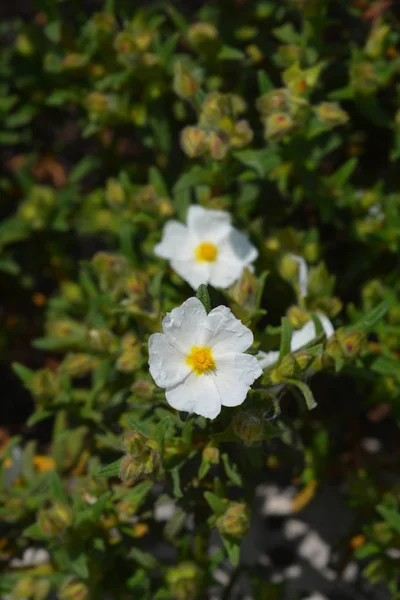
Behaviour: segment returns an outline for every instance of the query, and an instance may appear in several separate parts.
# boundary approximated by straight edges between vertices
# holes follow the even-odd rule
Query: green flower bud
[[[310,319],[309,313],[303,309],[297,306],[291,306],[287,312],[287,317],[291,325],[295,329],[299,329],[305,325]]]
[[[174,64],[174,72],[173,87],[176,94],[181,98],[187,100],[192,99],[196,94],[199,88],[199,83],[185,64],[180,61]]]
[[[318,259],[320,255],[320,251],[319,244],[315,242],[309,242],[304,246],[303,250],[303,254],[306,261],[312,263],[318,260]]]
[[[91,329],[89,332],[89,337],[90,347],[94,350],[101,352],[109,352],[115,350],[117,343],[116,338],[112,332],[104,328],[100,328],[98,329]]]
[[[147,443],[148,439],[144,435],[137,431],[129,433],[124,440],[124,446],[127,453],[133,458],[140,458],[147,449]]]
[[[70,578],[64,582],[59,591],[59,600],[87,600],[89,597],[89,591],[87,587],[84,583],[73,578]]]
[[[141,477],[156,474],[160,467],[160,456],[157,442],[151,439],[139,432],[132,432],[125,437],[124,442],[125,448],[129,455],[123,459],[120,469],[120,476],[123,481],[129,483],[133,483]]]
[[[379,89],[379,77],[372,62],[366,61],[352,63],[350,70],[350,84],[357,93],[364,95],[372,95]]]
[[[47,509],[40,509],[38,517],[39,525],[44,534],[50,537],[53,537],[64,531],[72,522],[73,517],[72,510],[67,506],[57,501],[53,506]]]
[[[338,126],[347,123],[349,119],[348,115],[340,106],[335,103],[328,102],[324,102],[317,106],[315,110],[318,118],[323,124],[332,127]]]
[[[376,25],[372,30],[367,40],[364,51],[367,56],[373,59],[379,58],[383,54],[385,42],[387,37],[390,32],[390,27],[387,25]]]
[[[27,35],[22,33],[17,36],[15,43],[16,50],[22,55],[24,56],[28,56],[32,55],[34,51],[34,47],[31,41]]]
[[[86,98],[85,103],[88,111],[94,115],[100,115],[105,112],[109,109],[110,104],[108,96],[100,92],[91,92]]]
[[[35,582],[34,589],[33,600],[46,600],[46,597],[47,598],[51,588],[51,582],[45,579],[40,579]]]
[[[207,149],[207,133],[203,130],[197,127],[185,127],[181,133],[180,141],[182,149],[186,155],[192,158],[197,157],[205,153]]]
[[[125,203],[125,192],[119,181],[113,178],[107,179],[106,190],[106,196],[108,201],[111,206],[119,207]]]
[[[296,363],[299,368],[300,372],[307,370],[309,366],[314,362],[315,356],[309,352],[305,351],[306,350],[302,350],[295,353],[294,356]]]
[[[97,35],[104,35],[112,33],[115,29],[116,25],[116,20],[114,16],[110,14],[106,13],[99,12],[94,14],[91,20],[92,23]]]
[[[336,331],[336,336],[344,354],[348,358],[352,358],[358,356],[365,347],[366,345],[366,335],[361,330],[347,331],[341,328]]]
[[[274,368],[270,373],[270,380],[272,384],[277,384],[285,380],[285,379],[293,377],[296,373],[296,367],[297,367],[295,359],[292,354],[287,354],[282,360],[279,365]]]
[[[228,103],[228,95],[215,91],[208,94],[202,104],[199,125],[207,129],[215,128],[220,122],[224,118],[233,116],[233,103],[232,101]]]
[[[135,370],[141,362],[142,358],[141,352],[141,348],[136,339],[132,334],[126,334],[122,340],[122,347],[123,351],[117,361],[116,366],[119,371],[126,372],[131,372]]]
[[[257,109],[263,117],[267,117],[276,112],[281,112],[289,108],[289,100],[290,96],[289,92],[284,88],[271,91],[257,99],[256,104]]]
[[[279,264],[279,272],[282,277],[286,280],[291,280],[296,279],[297,281],[299,267],[298,263],[291,255],[287,254],[282,257]]]
[[[61,62],[61,68],[65,70],[70,70],[79,69],[87,65],[89,58],[87,55],[76,53],[72,53],[64,57],[64,58]]]
[[[72,377],[82,377],[88,374],[92,371],[97,368],[99,364],[99,360],[97,358],[87,354],[81,353],[74,354],[69,354],[64,361],[62,365],[62,370],[64,372]]]
[[[227,137],[221,134],[211,133],[207,136],[206,141],[211,157],[217,160],[221,160],[225,158],[229,150],[229,143]]]
[[[138,380],[130,388],[133,393],[135,397],[144,400],[149,400],[154,396],[155,387],[152,383],[146,380]]]
[[[211,464],[218,464],[220,459],[220,454],[219,449],[211,445],[208,445],[203,449],[202,456],[203,459]]]
[[[231,146],[237,148],[242,148],[247,145],[252,141],[254,135],[252,130],[246,120],[240,120],[234,125],[234,129],[232,135],[231,133],[230,142]]]
[[[237,539],[241,539],[247,534],[249,527],[249,514],[247,506],[242,503],[231,502],[224,514],[218,518],[216,524],[218,529],[222,535],[226,535]]]
[[[279,139],[287,133],[292,130],[294,126],[294,122],[291,116],[285,113],[278,112],[270,115],[266,120],[265,125],[265,132],[264,136],[267,140],[270,139]]]
[[[13,589],[11,598],[14,600],[26,600],[27,598],[31,598],[34,590],[34,579],[30,577],[24,577],[17,582]]]
[[[213,48],[215,43],[218,39],[218,30],[211,24],[202,22],[198,22],[191,25],[187,32],[187,38],[189,42],[195,49],[200,50],[204,50],[208,49]]]
[[[200,569],[195,563],[188,561],[180,563],[176,566],[169,569],[166,576],[167,582],[175,600],[193,600],[199,596],[199,586],[201,582],[202,576]]]
[[[45,368],[35,372],[31,381],[30,380],[29,388],[33,395],[42,399],[52,399],[56,397],[60,390],[60,384],[58,375],[48,368]]]
[[[121,31],[117,36],[115,40],[115,49],[119,54],[124,55],[131,55],[138,51],[138,47],[136,43],[135,35],[129,31]]]
[[[129,456],[126,456],[122,461],[120,467],[120,472],[119,474],[120,478],[123,482],[131,485],[137,481],[141,477],[142,473],[142,469],[140,465],[137,460],[133,459]]]
[[[264,425],[261,416],[256,413],[246,412],[240,412],[233,417],[232,424],[232,430],[240,439],[248,443],[260,441],[264,438]]]

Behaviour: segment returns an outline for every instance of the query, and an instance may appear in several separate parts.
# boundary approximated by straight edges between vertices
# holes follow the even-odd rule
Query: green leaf
[[[138,548],[132,548],[129,554],[138,564],[147,569],[154,569],[158,566],[158,562],[152,554],[143,551]]]
[[[158,194],[163,197],[169,197],[168,189],[165,181],[160,171],[155,167],[151,167],[149,173],[149,183],[154,186],[155,189]]]
[[[371,310],[359,321],[354,325],[345,329],[364,329],[368,330],[374,327],[375,324],[382,320],[382,319],[389,309],[389,305],[385,300]]]
[[[271,170],[278,166],[281,162],[280,156],[274,151],[268,148],[261,150],[250,150],[250,149],[238,151],[234,153],[234,157],[240,162],[255,171],[260,178],[264,178]]]
[[[54,21],[49,23],[45,26],[44,31],[49,40],[55,43],[59,42],[61,37],[61,22],[59,21]]]
[[[101,163],[100,159],[92,155],[88,155],[78,162],[76,166],[71,170],[69,177],[69,181],[72,183],[76,183],[82,179],[92,171],[99,167]]]
[[[216,494],[206,491],[208,492],[204,492],[204,497],[212,510],[217,516],[221,515],[226,512],[227,505],[226,501],[220,498]]]
[[[274,89],[274,85],[265,71],[259,70],[257,74],[258,80],[258,84],[261,96],[262,95],[263,95]]]
[[[103,467],[98,471],[95,474],[95,476],[100,477],[112,477],[119,476],[121,464],[123,459],[123,457],[108,465]]]
[[[173,484],[173,490],[175,498],[179,499],[183,497],[183,494],[181,489],[180,478],[179,468],[177,466],[171,469],[171,473]]]
[[[232,467],[229,462],[229,458],[228,454],[224,453],[221,457],[225,468],[226,473],[228,477],[234,484],[238,486],[242,486],[243,482],[241,477],[237,470]]]
[[[211,303],[209,294],[207,286],[205,284],[201,284],[198,289],[196,294],[196,298],[198,298],[202,303],[207,313],[211,312]]]
[[[227,538],[228,537],[222,536],[221,535],[224,546],[233,565],[236,566],[238,565],[240,557],[240,546],[237,542]]]
[[[371,367],[373,371],[382,375],[393,377],[400,379],[400,374],[399,361],[400,360],[385,356],[380,356],[372,362]]]
[[[281,337],[279,355],[279,363],[284,357],[291,352],[291,348],[292,328],[290,323],[287,317],[283,317],[281,323],[282,323],[281,328]]]
[[[327,178],[330,184],[336,187],[341,187],[349,180],[358,164],[358,158],[351,158],[343,165]]]
[[[14,372],[21,380],[24,384],[24,385],[28,386],[31,382],[35,372],[21,364],[17,363],[12,363],[12,368]]]
[[[245,58],[245,54],[242,51],[235,48],[227,45],[223,45],[217,56],[218,61],[219,60],[242,60]]]
[[[377,511],[384,519],[396,533],[400,535],[400,513],[394,509],[391,509],[383,505],[379,505],[376,509]]]
[[[317,404],[311,390],[307,384],[301,381],[293,379],[285,379],[285,382],[290,384],[294,386],[299,389],[305,399],[308,410],[311,410],[317,406]]]

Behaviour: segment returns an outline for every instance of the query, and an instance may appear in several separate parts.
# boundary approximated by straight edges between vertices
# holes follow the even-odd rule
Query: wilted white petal
[[[162,388],[172,387],[181,382],[190,374],[191,370],[189,366],[185,363],[186,356],[173,347],[168,342],[167,338],[164,334],[156,333],[149,337],[149,370],[156,384]]]
[[[299,330],[293,332],[291,342],[291,350],[295,351],[312,341],[316,336],[316,329],[313,321],[309,321]],[[332,324],[328,318],[324,315],[318,313],[318,318],[319,318],[324,331],[328,339],[334,333],[334,329]]]
[[[215,375],[215,382],[219,391],[222,405],[231,407],[239,405],[243,403],[252,384],[262,373],[262,369],[259,363],[255,357],[247,354],[236,353],[234,354],[229,354],[217,359],[217,367]]]
[[[172,388],[166,390],[166,398],[169,404],[174,408],[178,410],[190,412],[209,418],[213,419],[220,413],[221,407],[221,402],[219,393],[215,383],[214,377],[210,374],[198,376],[192,372],[183,382]]]
[[[307,296],[308,292],[308,269],[305,259],[300,256],[291,253],[291,257],[298,263],[299,267],[299,281],[300,297],[303,298]]]
[[[196,237],[200,241],[218,242],[229,233],[231,226],[231,219],[230,214],[224,211],[208,209],[195,205],[191,205],[188,210],[187,221],[188,227],[192,235]]]
[[[334,328],[331,322],[328,317],[327,317],[321,313],[316,314],[320,320],[325,333],[328,339],[329,338],[334,334]]]
[[[224,353],[235,352],[243,352],[249,348],[253,342],[253,333],[240,320],[236,318],[228,307],[224,306],[220,306],[211,310],[203,324],[203,343],[212,347],[215,358]]]
[[[259,351],[256,356],[257,359],[261,368],[265,369],[278,361],[279,355],[279,351],[268,351],[270,352]]]
[[[170,345],[180,352],[186,355],[190,352],[191,347],[198,344],[199,340],[207,314],[203,305],[199,299],[191,297],[180,306],[172,310],[163,320],[162,325],[163,331],[167,338]]]

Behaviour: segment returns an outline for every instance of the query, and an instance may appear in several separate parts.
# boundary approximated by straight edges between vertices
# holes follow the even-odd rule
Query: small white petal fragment
[[[213,419],[221,412],[221,406],[237,406],[243,403],[252,384],[262,373],[262,369],[256,357],[244,353],[253,343],[253,333],[237,319],[227,307],[221,306],[214,309],[207,315],[202,303],[196,298],[190,298],[179,307],[168,313],[162,323],[163,333],[152,334],[149,340],[149,362],[150,372],[158,386],[166,389],[166,399],[173,408]]]
[[[227,288],[240,278],[245,267],[251,268],[252,264],[258,255],[256,248],[252,246],[247,237],[232,226],[230,214],[224,211],[207,209],[200,206],[190,206],[188,212],[186,225],[172,220],[165,225],[161,242],[155,246],[154,251],[156,255],[169,260],[171,267],[196,290],[200,284],[210,284],[216,287]]]
[[[308,293],[308,269],[305,259],[300,256],[291,253],[291,257],[298,263],[299,269],[298,271],[299,275],[299,282],[300,298],[306,297]]]

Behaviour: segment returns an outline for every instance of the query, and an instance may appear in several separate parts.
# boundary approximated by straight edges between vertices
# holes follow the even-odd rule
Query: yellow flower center
[[[209,242],[203,242],[195,248],[195,254],[197,261],[202,262],[215,262],[217,257],[218,251],[217,247],[213,243]]]
[[[208,371],[215,369],[216,365],[212,352],[211,347],[201,347],[193,346],[186,360],[186,364],[188,364],[193,370],[195,374],[199,376]]]

